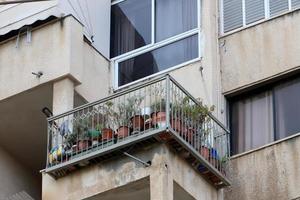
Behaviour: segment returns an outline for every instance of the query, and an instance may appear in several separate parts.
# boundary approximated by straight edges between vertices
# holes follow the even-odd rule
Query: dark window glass
[[[110,57],[114,57],[138,48],[146,45],[151,43],[151,0],[128,0],[112,6],[111,9],[111,36]]]
[[[193,29],[197,27],[197,0],[156,0],[156,41],[160,41],[165,39],[187,31]]]
[[[119,83],[118,81],[119,86],[123,85],[142,78],[150,75],[164,70],[174,66],[196,58],[198,57],[198,34],[190,37],[173,43],[160,48],[141,55],[135,57],[119,63]]]
[[[246,98],[241,99],[232,103],[231,113],[232,117],[231,119],[232,121],[231,125],[232,131],[232,150],[234,154],[239,153],[256,148],[273,141],[274,140],[273,115],[272,92],[261,92],[263,93],[256,94]]]
[[[275,111],[276,133],[276,138],[279,139],[289,136],[296,133],[300,132],[300,79],[288,82],[275,87],[274,92]]]
[[[230,105],[231,121],[231,132],[232,130],[231,145],[233,154],[239,153],[259,147],[276,140],[281,139],[300,132],[300,78],[298,78],[275,84],[270,87],[266,90],[250,95],[246,95],[240,96],[237,100],[231,101]]]

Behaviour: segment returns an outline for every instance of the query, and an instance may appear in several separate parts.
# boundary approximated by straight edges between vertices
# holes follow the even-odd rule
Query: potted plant
[[[102,121],[101,138],[103,142],[109,141],[113,139],[114,132],[110,125],[113,125],[113,121],[115,120],[115,116],[116,114],[113,109],[113,105],[114,105],[112,101],[108,101],[102,106],[101,107],[101,111],[103,118],[101,121]]]
[[[97,124],[94,129],[90,129],[88,130],[88,134],[91,139],[92,145],[97,145],[101,139],[101,134],[103,127],[103,125],[101,124]]]
[[[80,151],[81,151],[88,148],[89,144],[89,140],[88,127],[88,120],[86,119],[81,119],[77,121],[76,121],[74,125],[74,133],[76,134],[77,138],[77,150]]]
[[[151,114],[152,124],[155,128],[159,128],[167,126],[166,125],[166,101],[163,99],[159,99],[159,100],[155,102],[151,105],[151,109],[152,113]]]
[[[184,118],[183,114],[182,116],[183,110],[182,102],[175,101],[174,103],[173,101],[171,108],[172,108],[171,115],[171,127],[181,135],[183,134],[184,127],[183,126],[183,116]]]
[[[131,114],[130,122],[131,122],[133,132],[138,132],[143,130],[144,128],[144,118],[142,114],[140,114],[140,105],[143,99],[142,97],[138,96],[134,96],[132,97],[127,99],[128,107],[131,107],[131,110],[127,110],[132,113],[128,113]]]
[[[125,102],[118,104],[117,109],[117,113],[116,111],[114,115],[115,117],[114,121],[115,123],[117,128],[116,132],[116,136],[119,138],[124,138],[129,136],[130,132],[129,126],[130,124],[130,119],[132,115],[133,111],[132,105],[128,104]]]
[[[182,124],[185,124],[184,131],[184,136],[188,141],[193,142],[196,133],[200,134],[202,140],[206,140],[207,136],[210,132],[209,127],[203,128],[204,125],[209,123],[211,119],[208,115],[214,110],[214,106],[208,107],[207,105],[203,105],[202,102],[198,103],[192,101],[189,97],[184,97],[181,103],[182,112],[185,117],[184,118],[184,123]]]

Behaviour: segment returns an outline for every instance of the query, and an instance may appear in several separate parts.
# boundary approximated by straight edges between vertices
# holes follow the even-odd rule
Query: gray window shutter
[[[242,1],[240,0],[223,0],[223,8],[224,26],[224,32],[228,32],[229,31],[243,26],[243,20],[242,5]]]
[[[300,0],[292,0],[292,8],[295,9],[296,8],[300,8]]]
[[[270,15],[271,17],[277,15],[286,11],[288,11],[288,0],[270,0]]]
[[[264,0],[245,0],[246,18],[246,24],[249,24],[254,22],[265,18],[265,13]]]

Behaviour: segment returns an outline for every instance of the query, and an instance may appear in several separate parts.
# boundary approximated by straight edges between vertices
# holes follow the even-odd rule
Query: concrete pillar
[[[150,199],[153,200],[173,200],[173,177],[171,172],[167,165],[163,165],[158,169],[153,171],[150,176]]]
[[[53,86],[53,114],[55,115],[60,114],[69,110],[73,109],[74,103],[74,85],[73,81],[68,78],[65,78],[54,83]],[[63,142],[65,136],[63,135],[59,132],[58,131],[54,131],[53,133],[52,131],[52,147],[59,147]],[[67,117],[57,120],[56,123],[59,127],[64,123],[67,123],[69,130],[72,130],[71,117],[72,116],[67,116]],[[65,133],[63,134],[69,134],[67,133],[69,132]]]
[[[54,83],[53,86],[53,114],[56,115],[67,111],[71,109],[73,109],[74,103],[74,82],[68,78],[65,78]]]

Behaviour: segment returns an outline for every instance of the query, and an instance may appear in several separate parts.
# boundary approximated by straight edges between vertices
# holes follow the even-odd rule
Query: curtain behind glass
[[[151,43],[151,0],[128,0],[112,6],[111,9],[111,38],[110,57],[114,57],[138,48],[146,45]]]
[[[240,100],[233,103],[232,108],[232,144],[232,149],[234,154],[239,153],[255,148],[259,147],[270,142],[274,141],[273,115],[272,95],[271,92],[265,92],[246,99]]]
[[[176,35],[187,31],[193,29],[197,27],[197,0],[156,0],[156,42],[163,40]]]
[[[296,79],[287,83],[282,84],[274,88],[275,106],[276,110],[275,114],[276,126],[276,139],[281,139],[296,133],[300,132],[300,79]]]
[[[119,63],[119,83],[118,81],[119,86],[126,84],[153,74],[167,69],[198,57],[198,36],[197,34],[162,47],[141,55],[135,57]]]

